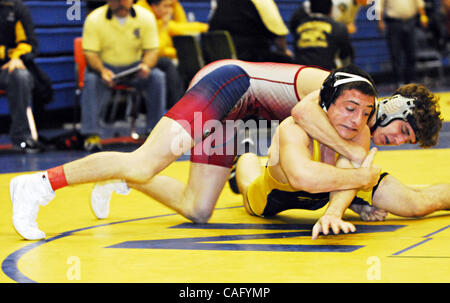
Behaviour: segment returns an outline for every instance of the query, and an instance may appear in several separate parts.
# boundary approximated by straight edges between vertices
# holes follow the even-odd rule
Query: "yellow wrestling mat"
[[[228,187],[224,189],[209,224],[195,225],[139,192],[133,191],[127,196],[114,195],[111,204],[111,212],[108,219],[98,221],[90,211],[89,201],[92,184],[64,188],[57,192],[57,197],[47,206],[40,209],[38,220],[39,226],[47,235],[46,240],[33,242],[23,240],[13,231],[8,181],[16,174],[2,174],[0,178],[0,233],[1,237],[0,254],[1,265],[0,282],[232,282],[450,282],[450,212],[441,211],[420,219],[406,219],[389,215],[385,222],[365,223],[349,210],[344,216],[357,226],[355,234],[322,236],[316,241],[311,241],[311,228],[326,208],[316,211],[290,210],[270,219],[252,217],[246,214],[239,195],[234,195]],[[423,150],[379,151],[375,163],[405,183],[419,186],[450,181],[450,149],[430,149]],[[189,162],[176,162],[164,171],[164,174],[186,181]],[[443,98],[440,105],[447,122],[450,116],[450,102]]]
[[[446,93],[440,93],[436,94],[440,97],[440,103],[439,101],[441,113],[444,120],[445,121],[450,121],[450,93],[448,92],[444,92]]]
[[[253,282],[450,282],[450,212],[438,212],[421,219],[404,219],[390,215],[384,223],[364,223],[349,210],[344,217],[356,224],[357,234],[322,236],[316,241],[311,240],[311,227],[325,209],[314,211],[290,210],[270,220],[248,216],[242,206],[240,196],[233,194],[228,187],[224,189],[210,223],[206,225],[195,225],[138,192],[132,191],[129,196],[115,195],[112,200],[110,217],[104,221],[95,219],[89,208],[89,197],[92,184],[65,188],[58,191],[56,198],[39,212],[38,223],[48,236],[46,240],[35,242],[23,241],[13,230],[8,186],[13,174],[0,175],[1,214],[0,229],[1,236],[0,257],[2,261],[0,282]],[[437,150],[386,151],[377,153],[376,162],[405,183],[421,185],[449,181],[450,149]],[[188,169],[188,162],[176,162],[163,173],[185,180]]]

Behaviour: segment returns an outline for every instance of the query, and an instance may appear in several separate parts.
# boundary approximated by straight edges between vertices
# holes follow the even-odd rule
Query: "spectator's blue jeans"
[[[31,137],[30,130],[26,113],[26,108],[31,105],[32,100],[33,78],[27,69],[15,69],[10,75],[7,68],[3,70],[0,70],[0,89],[6,90],[6,94],[8,101],[11,120],[10,133],[11,141],[15,144],[26,139]]]
[[[112,92],[110,87],[103,81],[100,74],[87,68],[85,75],[83,92],[81,98],[81,133],[85,135],[100,135],[100,112],[104,105],[109,101]],[[146,123],[147,131],[151,131],[158,121],[164,114],[166,99],[166,81],[164,72],[156,68],[152,68],[149,77],[143,79],[136,76],[131,80],[122,83],[136,88],[142,92],[144,97],[147,114],[146,115]],[[132,67],[137,66],[139,62],[130,65],[117,67],[104,64],[104,66],[116,74]]]

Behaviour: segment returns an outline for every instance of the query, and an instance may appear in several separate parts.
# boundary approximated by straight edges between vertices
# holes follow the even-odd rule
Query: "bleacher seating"
[[[50,110],[55,109],[72,107],[74,104],[74,96],[75,84],[73,54],[73,41],[74,37],[80,36],[82,32],[82,28],[85,17],[85,0],[80,0],[72,1],[72,3],[65,1],[53,1],[49,0],[35,1],[23,1],[29,7],[35,27],[35,31],[39,45],[39,55],[35,62],[48,74],[52,81],[54,92],[54,101],[48,104],[46,108]],[[80,6],[80,18],[67,18],[67,11],[75,4]],[[0,115],[4,115],[9,113],[6,100],[0,100]]]
[[[30,1],[24,0],[30,9],[35,24],[39,45],[40,54],[36,61],[49,75],[52,81],[55,92],[54,101],[48,105],[47,109],[67,108],[73,106],[75,85],[73,55],[73,38],[81,35],[83,23],[85,19],[85,0],[74,0],[70,1],[52,0]],[[391,67],[385,38],[378,32],[376,20],[368,20],[367,15],[367,8],[361,8],[357,20],[358,31],[351,37],[356,53],[355,63],[373,74],[390,72]],[[210,0],[180,0],[189,18],[195,18],[196,21],[207,22],[210,12]],[[287,24],[292,13],[303,0],[275,0],[282,16]],[[77,20],[70,20],[67,16],[68,9],[77,2],[81,9],[81,18]],[[0,105],[0,115],[8,113],[7,104],[1,100]],[[293,37],[289,35],[288,40],[289,46],[293,50]]]

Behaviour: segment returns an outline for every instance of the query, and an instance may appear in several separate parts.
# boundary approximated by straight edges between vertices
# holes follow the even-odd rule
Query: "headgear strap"
[[[382,100],[379,103],[378,111],[377,116],[377,120],[375,124],[372,128],[372,132],[379,126],[385,127],[393,121],[399,119],[403,120],[410,123],[414,131],[418,130],[417,129],[413,115],[413,110],[415,107],[415,99],[405,97],[399,94],[390,97]]]
[[[352,82],[364,82],[368,83],[373,89],[373,86],[371,82],[367,79],[361,76],[349,73],[341,72],[336,72],[335,75],[336,77],[341,76],[348,77],[342,79],[336,80],[333,86],[334,87],[335,87]]]

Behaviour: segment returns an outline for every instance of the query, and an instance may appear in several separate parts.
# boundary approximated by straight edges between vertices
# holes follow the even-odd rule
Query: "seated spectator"
[[[175,59],[177,58],[176,50],[174,46],[173,47],[172,37],[178,35],[195,35],[207,31],[209,27],[207,23],[197,22],[189,22],[186,17],[184,10],[180,3],[176,0],[139,0],[135,3],[153,12],[157,20],[159,35],[160,48],[159,51],[159,56]]]
[[[208,23],[199,22],[193,21],[188,21],[184,9],[178,0],[173,0],[173,18],[169,22],[168,26],[170,35],[172,36],[179,35],[189,35],[187,34],[195,35],[204,32],[208,31],[209,27]]]
[[[285,25],[277,7],[273,0],[218,0],[209,22],[210,27],[210,31],[224,30],[229,32],[235,45],[238,59],[249,61],[261,62],[268,61],[272,62],[291,63],[293,62],[292,54],[287,47],[286,37],[289,32]]]
[[[295,38],[295,60],[298,64],[307,65],[316,65],[331,70],[336,68],[336,58],[353,62],[354,51],[350,41],[348,32],[345,25],[334,20],[330,17],[332,5],[332,0],[315,0],[310,3],[310,14],[305,10],[304,6],[300,6],[293,14],[290,21],[290,29]]]
[[[154,14],[157,21],[160,46],[159,49],[159,58],[156,66],[160,69],[165,72],[166,76],[167,94],[167,108],[171,107],[183,96],[186,85],[183,80],[174,62],[177,57],[176,50],[173,45],[172,36],[177,35],[194,34],[208,30],[204,23],[196,22],[187,22],[183,9],[177,0],[138,0],[137,4],[145,8]],[[179,22],[173,20],[174,10],[175,6],[178,18],[183,21]]]
[[[331,17],[338,22],[344,23],[347,27],[349,34],[353,34],[358,30],[355,24],[355,20],[361,6],[365,6],[368,5],[369,0],[332,0],[333,5]]]
[[[23,4],[22,0],[10,0],[8,1],[0,1],[0,89],[6,91],[6,96],[8,101],[11,121],[10,129],[9,133],[14,149],[24,152],[31,153],[40,151],[40,144],[32,138],[31,129],[35,127],[34,124],[29,123],[27,116],[27,108],[31,108],[32,98],[32,94],[34,86],[33,75],[26,66],[31,64],[37,52],[37,41],[34,32],[34,28],[31,16],[27,7]]]
[[[96,9],[87,16],[83,31],[83,49],[86,57],[87,67],[85,78],[85,85],[81,99],[81,133],[88,138],[85,141],[85,150],[94,151],[101,149],[99,134],[100,130],[99,126],[100,112],[110,97],[111,89],[116,84],[113,79],[116,74],[132,67],[140,66],[140,71],[137,76],[121,84],[132,85],[143,92],[147,112],[146,119],[148,133],[152,129],[164,113],[166,98],[166,88],[164,72],[155,67],[158,59],[158,51],[159,47],[157,25],[153,14],[141,7],[133,4],[133,0],[108,0],[107,4]]]
[[[358,13],[361,6],[367,6],[369,1],[370,0],[332,0],[332,7],[331,16],[334,20],[346,24],[349,34],[353,34],[356,33],[357,29],[355,22]],[[310,13],[310,1],[306,0],[303,4],[307,13]]]

